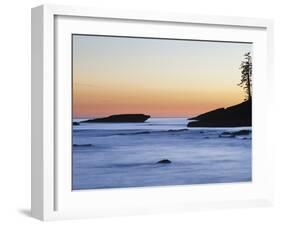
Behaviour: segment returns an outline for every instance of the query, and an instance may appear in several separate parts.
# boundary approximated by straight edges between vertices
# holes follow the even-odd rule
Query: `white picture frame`
[[[266,138],[270,132],[266,130],[266,120],[269,103],[265,102],[272,85],[273,40],[273,21],[264,19],[212,16],[186,15],[180,14],[107,10],[85,8],[66,6],[44,5],[32,9],[32,187],[31,213],[33,217],[43,220],[51,220],[62,219],[136,214],[171,211],[183,211],[197,209],[260,206],[271,205],[273,201],[273,180],[272,175],[273,151],[269,147]],[[169,32],[159,30],[157,36],[182,37],[180,31],[187,26],[191,29],[199,27],[198,31],[194,30],[194,35],[188,38],[199,39],[208,33],[210,40],[243,41],[251,41],[256,43],[257,54],[255,61],[258,66],[253,70],[258,76],[255,82],[255,99],[253,121],[257,125],[254,134],[253,147],[256,151],[253,157],[253,184],[221,184],[186,186],[170,186],[164,187],[97,190],[74,192],[69,189],[71,152],[69,151],[69,136],[61,136],[63,130],[69,135],[71,128],[67,120],[71,114],[70,102],[71,98],[68,85],[72,78],[57,75],[69,74],[71,70],[69,66],[70,52],[69,41],[71,33],[80,32],[94,32],[100,34],[107,34],[151,36],[148,32],[159,25],[164,28],[171,27]],[[138,23],[141,26],[147,26],[138,31],[129,27]],[[103,23],[105,19],[108,23],[103,30],[98,23]],[[120,23],[120,31],[114,30],[115,23]],[[59,103],[66,103],[64,110],[60,107]],[[261,146],[267,152],[259,152]],[[60,48],[65,49],[64,54],[61,54]]]

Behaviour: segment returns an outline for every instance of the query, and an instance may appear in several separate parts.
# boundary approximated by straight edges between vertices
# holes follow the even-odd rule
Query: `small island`
[[[117,115],[112,115],[107,117],[101,118],[91,119],[80,122],[82,123],[139,123],[144,122],[151,117],[149,115],[141,114],[119,114]]]

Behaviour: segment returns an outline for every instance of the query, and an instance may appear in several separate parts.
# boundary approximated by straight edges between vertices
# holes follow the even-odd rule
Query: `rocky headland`
[[[252,102],[250,99],[239,104],[226,108],[221,108],[210,111],[189,119],[187,119],[192,121],[188,123],[187,127],[241,127],[246,126],[244,127],[252,126]]]

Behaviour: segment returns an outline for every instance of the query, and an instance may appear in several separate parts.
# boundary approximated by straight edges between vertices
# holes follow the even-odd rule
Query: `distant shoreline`
[[[178,117],[170,116],[165,117],[159,116],[151,116],[151,118],[185,118],[187,119],[191,117],[195,117],[195,115],[193,116],[176,116]],[[73,117],[72,120],[77,120],[75,119],[79,120],[82,119],[80,120],[85,120],[94,118],[96,117]],[[106,116],[102,116],[101,117],[97,117],[95,118],[108,117]]]

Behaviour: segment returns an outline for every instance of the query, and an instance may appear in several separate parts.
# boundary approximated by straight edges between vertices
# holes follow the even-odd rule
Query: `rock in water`
[[[118,115],[112,115],[108,117],[92,119],[87,120],[82,122],[83,123],[102,123],[106,122],[111,123],[131,123],[144,122],[150,117],[149,115],[141,114],[120,114]]]
[[[73,122],[72,125],[81,125],[77,122]]]
[[[235,136],[236,135],[230,132],[224,132],[220,134],[219,137],[222,138],[234,138]]]
[[[226,138],[239,136],[246,135],[250,135],[251,131],[252,130],[238,130],[240,131],[228,132],[224,132],[219,135],[219,137],[226,137]]]
[[[251,132],[251,130],[242,130],[238,131],[232,132],[232,134],[240,136],[238,135],[249,135]]]
[[[165,159],[158,161],[157,164],[168,164],[173,163],[168,159]]]

